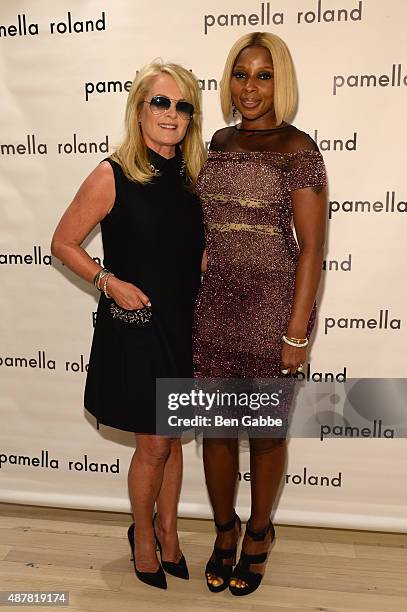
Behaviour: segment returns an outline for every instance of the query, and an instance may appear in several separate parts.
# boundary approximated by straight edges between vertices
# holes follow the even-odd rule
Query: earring
[[[232,114],[233,118],[235,118],[237,111],[235,104],[232,101]]]

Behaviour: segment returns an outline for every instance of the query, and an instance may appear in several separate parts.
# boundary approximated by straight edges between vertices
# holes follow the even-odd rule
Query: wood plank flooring
[[[211,521],[179,518],[179,529],[181,544],[189,565],[191,579],[187,582],[167,575],[168,591],[162,591],[144,585],[135,578],[129,556],[126,532],[131,517],[127,514],[61,509],[0,503],[0,590],[62,590],[70,592],[70,606],[57,609],[73,612],[156,612],[164,610],[170,612],[201,612],[219,610],[231,612],[306,611],[359,612],[364,611],[399,612],[407,611],[407,534],[399,534],[281,526],[276,526],[277,539],[272,549],[266,574],[261,587],[252,595],[240,598],[234,597],[227,591],[219,594],[211,594],[204,584],[203,571],[215,538]],[[37,606],[23,606],[25,611],[45,609]],[[18,606],[1,606],[1,610],[15,610]]]

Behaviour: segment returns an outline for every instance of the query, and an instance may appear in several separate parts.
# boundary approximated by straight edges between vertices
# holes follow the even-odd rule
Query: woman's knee
[[[160,436],[150,435],[145,435],[141,436],[137,436],[136,449],[136,454],[138,458],[151,465],[156,466],[165,463],[168,458],[171,451],[172,443],[171,439]]]
[[[238,446],[238,440],[235,438],[211,438],[207,437],[209,438],[204,438],[203,443],[204,451],[207,452],[214,453],[235,452]]]
[[[171,438],[170,441],[170,451],[183,449],[182,448],[182,445],[181,440],[178,436],[178,438]]]
[[[270,452],[278,448],[282,449],[286,446],[287,438],[250,438],[250,449],[252,453],[257,454],[255,455]]]

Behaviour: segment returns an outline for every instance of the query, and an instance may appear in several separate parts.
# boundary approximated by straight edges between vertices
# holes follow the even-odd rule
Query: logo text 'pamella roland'
[[[401,318],[393,318],[391,317],[388,309],[380,309],[377,317],[368,319],[363,317],[325,317],[324,333],[326,336],[331,329],[342,329],[373,330],[400,330],[402,322]]]
[[[205,35],[208,35],[210,29],[218,27],[260,27],[264,28],[282,25],[286,22],[286,15],[282,9],[286,3],[281,3],[279,7],[273,2],[261,2],[258,6],[257,12],[249,13],[228,13],[206,14],[203,17],[203,30]],[[363,16],[363,0],[360,0],[350,7],[333,6],[328,6],[324,0],[318,0],[310,5],[310,9],[298,11],[295,18],[297,24],[302,25],[306,25],[318,23],[328,23],[336,22],[340,23],[361,21]]]
[[[102,31],[106,31],[106,15],[104,11],[97,18],[84,20],[76,19],[70,11],[68,11],[65,19],[54,21],[48,23],[48,30],[50,35],[79,34]],[[17,14],[12,23],[0,24],[0,38],[35,36],[40,34],[40,24],[31,20],[29,15],[23,13]]]
[[[41,245],[33,245],[29,247],[30,251],[20,252],[15,251],[13,252],[0,252],[0,266],[7,265],[13,266],[36,265],[52,266],[53,262],[57,266],[59,265],[64,266],[64,264],[52,258],[52,255],[45,250]],[[102,265],[103,261],[102,257],[95,256],[91,258],[100,265]]]
[[[233,13],[208,14],[204,15],[204,34],[208,35],[209,29],[215,26],[222,27],[230,27],[251,26],[251,27],[262,26],[282,25],[284,22],[284,12],[280,11],[272,11],[271,4],[270,2],[261,2],[257,13],[239,13],[241,14]]]
[[[386,427],[381,419],[374,419],[372,423],[368,426],[353,426],[349,424],[334,425],[321,423],[320,428],[320,440],[321,442],[328,438],[333,438],[337,437],[344,438],[382,438],[393,439],[395,436],[395,430],[392,428]]]
[[[403,200],[398,200],[396,197],[396,191],[386,191],[385,197],[380,200],[343,200],[345,201],[333,200],[329,201],[328,212],[328,218],[332,219],[335,214],[340,213],[362,213],[366,214],[373,213],[407,213],[407,201]]]
[[[98,95],[103,94],[108,94],[127,93],[131,90],[132,81],[130,80],[123,81],[119,79],[112,80],[88,81],[84,82],[84,98],[86,102]],[[198,84],[202,92],[203,91],[217,91],[219,88],[219,83],[217,79],[213,77],[206,77],[202,78],[197,78]]]
[[[340,487],[342,486],[342,472],[338,472],[337,475],[326,475],[315,472],[306,466],[304,466],[302,472],[294,473],[286,473],[285,478],[286,485],[318,486],[325,487],[325,486]],[[251,471],[241,473],[239,470],[238,475],[239,481],[251,482]]]
[[[79,458],[67,461],[67,465],[65,465],[66,459],[62,460],[58,458],[51,456],[51,452],[47,449],[43,449],[35,455],[25,455],[10,453],[11,454],[0,453],[0,470],[12,466],[14,468],[18,466],[24,469],[36,468],[45,469],[66,469],[66,466],[69,471],[79,471],[99,473],[103,473],[120,474],[120,459],[118,458],[110,464],[93,460],[86,454]]]
[[[340,89],[347,88],[365,88],[402,87],[407,86],[407,74],[401,63],[393,63],[388,72],[381,74],[374,73],[354,74],[337,74],[333,75],[332,93],[335,97]]]
[[[0,156],[39,155],[47,155],[49,152],[49,145],[34,134],[26,134],[24,137],[20,137],[18,142],[10,143],[0,142]],[[57,142],[56,149],[59,155],[68,154],[91,154],[108,153],[110,148],[108,135],[104,136],[100,142],[83,140],[77,133],[73,133],[72,137],[69,141]]]

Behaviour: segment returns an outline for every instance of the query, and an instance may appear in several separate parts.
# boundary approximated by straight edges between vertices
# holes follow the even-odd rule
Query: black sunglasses
[[[157,95],[152,97],[151,101],[143,101],[148,104],[149,104],[151,112],[156,115],[161,114],[170,109],[172,102],[176,102],[175,107],[177,113],[181,118],[190,120],[194,111],[194,106],[190,103],[186,101],[179,100],[175,100],[163,95]]]

